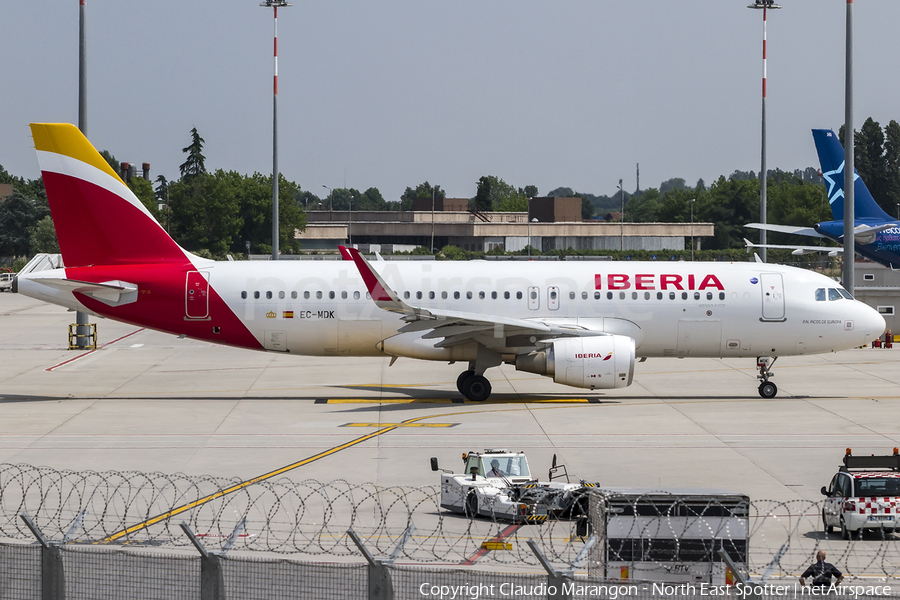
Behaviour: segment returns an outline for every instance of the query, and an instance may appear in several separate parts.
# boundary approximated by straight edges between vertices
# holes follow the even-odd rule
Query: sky
[[[619,178],[628,192],[635,189],[638,162],[642,190],[678,176],[689,184],[760,168],[763,11],[747,9],[748,0],[559,0],[391,0],[297,1],[278,13],[279,90],[278,105],[279,171],[321,198],[329,187],[378,188],[388,201],[424,181],[440,185],[450,197],[474,197],[479,176],[494,175],[514,186],[537,185],[540,195],[562,186],[588,193],[614,195]],[[119,161],[151,163],[151,175],[177,179],[193,126],[204,139],[207,170],[272,173],[273,11],[254,0],[133,1],[87,0],[87,136],[98,149],[110,151]],[[844,0],[782,0],[783,9],[768,12],[767,165],[786,170],[818,166],[810,129],[840,127],[844,120],[844,49],[847,5]],[[4,93],[0,106],[0,164],[11,174],[33,179],[40,176],[28,122],[78,122],[78,0],[2,3],[0,15],[0,79]],[[870,116],[883,125],[900,118],[900,73],[896,69],[900,4],[897,0],[857,0],[853,4],[854,44],[854,128]]]

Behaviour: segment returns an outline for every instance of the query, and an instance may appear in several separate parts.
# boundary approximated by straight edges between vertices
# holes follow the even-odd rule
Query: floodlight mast
[[[278,260],[280,255],[279,242],[279,214],[278,191],[279,176],[278,163],[277,124],[278,73],[277,30],[277,8],[282,7],[288,7],[293,5],[283,0],[266,0],[259,5],[265,8],[273,7],[274,27],[274,67],[273,90],[273,178],[272,236],[272,260]]]
[[[759,177],[760,181],[760,221],[764,226],[767,222],[767,175],[766,152],[766,107],[767,85],[767,37],[766,33],[767,13],[768,9],[778,9],[782,7],[771,0],[757,0],[747,7],[751,9],[763,9],[763,60],[762,93],[761,145],[761,168]],[[760,257],[762,261],[766,261],[766,253],[767,233],[764,227],[760,232]]]

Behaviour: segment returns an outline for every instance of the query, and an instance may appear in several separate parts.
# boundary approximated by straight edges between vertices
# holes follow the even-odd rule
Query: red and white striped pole
[[[274,44],[273,48],[274,64],[273,89],[273,171],[272,193],[273,197],[272,218],[272,260],[278,260],[280,255],[279,240],[279,213],[278,190],[279,174],[278,161],[277,126],[278,69],[277,34],[277,8],[292,6],[283,0],[267,0],[259,5],[273,8],[274,22]]]
[[[747,8],[763,10],[763,63],[762,86],[762,108],[761,131],[761,167],[759,176],[760,182],[760,223],[767,224],[767,175],[766,152],[766,108],[767,86],[767,10],[782,8],[771,0],[757,0]],[[766,252],[767,234],[765,229],[760,229],[760,257],[762,261],[766,261]]]

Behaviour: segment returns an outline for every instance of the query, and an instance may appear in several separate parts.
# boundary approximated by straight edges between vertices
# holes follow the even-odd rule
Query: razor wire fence
[[[328,483],[282,479],[257,482],[217,477],[126,471],[71,471],[24,465],[0,464],[0,537],[31,541],[35,538],[19,515],[27,514],[49,540],[67,539],[72,544],[184,547],[191,543],[178,524],[184,521],[211,551],[229,545],[233,550],[297,555],[318,560],[359,560],[360,551],[346,534],[352,528],[375,556],[388,556],[411,563],[480,564],[515,567],[540,567],[526,542],[533,539],[551,563],[568,568],[580,558],[587,536],[583,522],[568,515],[553,515],[540,525],[523,525],[487,518],[472,518],[441,509],[439,486],[380,486],[337,480]],[[822,502],[755,500],[748,503],[745,531],[724,529],[700,510],[673,526],[672,500],[661,502],[659,491],[640,500],[655,507],[631,537],[648,538],[651,531],[667,529],[675,546],[687,547],[687,531],[710,530],[721,539],[746,540],[748,571],[773,577],[797,575],[806,568],[818,550],[827,550],[829,560],[848,575],[900,578],[900,549],[894,534],[849,541],[825,535],[820,521]],[[608,499],[613,492],[591,491]]]

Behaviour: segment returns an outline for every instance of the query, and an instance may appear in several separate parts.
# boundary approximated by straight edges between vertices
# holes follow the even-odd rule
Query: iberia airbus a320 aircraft
[[[191,338],[257,350],[316,356],[385,356],[468,363],[456,382],[459,390],[469,400],[484,401],[492,392],[484,371],[505,363],[577,388],[610,389],[631,385],[636,357],[756,357],[759,370],[759,394],[769,399],[778,393],[769,371],[777,356],[822,353],[862,346],[885,331],[885,319],[828,278],[810,271],[775,264],[688,262],[600,262],[526,263],[452,262],[368,262],[356,249],[341,249],[347,261],[216,262],[197,257],[177,245],[75,126],[64,124],[32,124],[32,131],[65,268],[21,275],[14,284],[17,292],[75,310]]]

